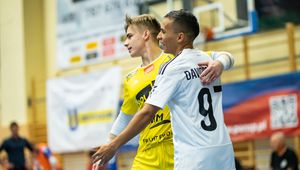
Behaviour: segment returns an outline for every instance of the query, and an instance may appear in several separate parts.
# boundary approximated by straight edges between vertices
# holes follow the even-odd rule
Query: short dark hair
[[[144,15],[134,16],[136,17],[131,17],[127,15],[126,16],[125,20],[125,24],[124,28],[126,33],[128,28],[131,25],[141,26],[149,30],[154,40],[158,41],[156,38],[158,34],[160,31],[160,24],[157,20],[156,18],[149,14],[142,14]]]
[[[18,128],[18,126],[17,122],[14,121],[10,123],[10,128],[14,127],[12,126],[17,126]]]
[[[97,152],[94,150],[90,150],[88,153],[89,157],[91,157]]]
[[[182,9],[180,10],[175,10],[171,11],[164,16],[166,18],[173,20],[176,28],[173,28],[178,32],[183,32],[187,34],[190,38],[192,40],[194,40],[198,35],[200,30],[199,25],[199,24],[196,17],[191,13]]]

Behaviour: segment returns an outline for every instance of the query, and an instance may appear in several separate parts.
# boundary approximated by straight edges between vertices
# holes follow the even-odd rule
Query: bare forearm
[[[94,165],[97,167],[102,166],[108,162],[115,154],[118,149],[132,138],[142,131],[149,123],[153,118],[155,114],[160,108],[157,107],[149,104],[145,104],[145,105],[134,117],[130,122],[123,132],[119,133],[121,134],[117,136],[111,136],[112,141],[108,144],[105,144],[99,147],[96,153],[92,156]]]
[[[128,125],[121,134],[117,136],[112,140],[110,145],[115,148],[119,148],[131,139],[142,131],[150,122],[153,118],[155,114],[154,114],[158,109],[155,112],[150,110],[149,112],[148,110],[143,108],[140,112],[138,112],[130,122]]]
[[[111,141],[117,136],[111,133],[109,135],[109,141]]]

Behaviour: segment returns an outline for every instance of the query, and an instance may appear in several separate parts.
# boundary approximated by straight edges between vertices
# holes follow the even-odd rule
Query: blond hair
[[[133,25],[144,28],[149,30],[154,40],[158,41],[156,38],[158,34],[160,31],[160,25],[156,18],[151,15],[147,14],[142,14],[144,15],[134,16],[136,17],[131,17],[127,15],[126,16],[125,20],[125,24],[124,28],[126,33],[128,28],[128,27],[132,25]]]

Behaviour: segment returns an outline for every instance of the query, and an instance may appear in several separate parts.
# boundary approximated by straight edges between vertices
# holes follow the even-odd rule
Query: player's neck
[[[176,56],[180,54],[184,49],[193,49],[193,47],[194,49],[193,44],[189,43],[190,44],[186,44],[178,46],[178,49],[177,47],[176,51],[174,55]]]
[[[142,58],[142,66],[146,66],[153,62],[153,61],[159,57],[162,52],[162,51],[159,47],[158,45],[152,43],[147,45],[146,44],[146,49],[144,54],[143,54],[141,58]]]

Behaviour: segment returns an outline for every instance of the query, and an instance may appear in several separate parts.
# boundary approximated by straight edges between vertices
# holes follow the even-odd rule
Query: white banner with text
[[[99,145],[107,142],[108,136],[119,105],[121,80],[121,67],[113,67],[113,68],[105,70],[74,76],[51,79],[47,81],[47,112],[48,140],[50,148],[55,152],[61,153],[88,150]]]

